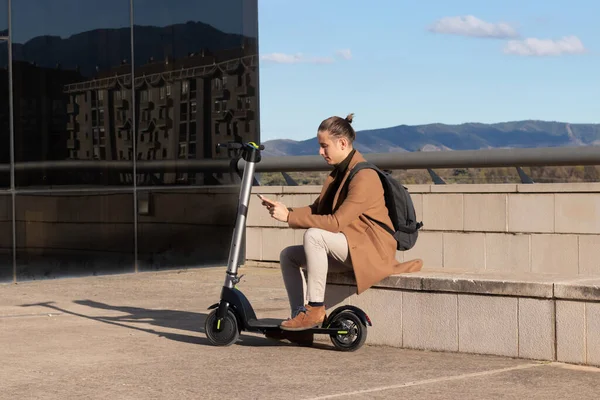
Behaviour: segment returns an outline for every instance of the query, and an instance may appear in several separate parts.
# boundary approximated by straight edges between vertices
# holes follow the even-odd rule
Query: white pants
[[[282,250],[280,257],[280,266],[293,317],[298,308],[303,306],[309,302],[324,302],[326,281],[328,271],[340,271],[352,269],[346,237],[343,233],[334,233],[316,228],[310,228],[305,233],[303,239],[303,245],[290,246]],[[303,273],[306,272],[306,280]]]

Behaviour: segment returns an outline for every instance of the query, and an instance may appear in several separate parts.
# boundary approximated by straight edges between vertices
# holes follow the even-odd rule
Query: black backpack
[[[349,183],[353,176],[362,169],[369,168],[374,169],[378,174],[384,189],[385,203],[395,230],[393,231],[383,223],[367,216],[368,218],[377,223],[389,232],[397,240],[397,250],[405,251],[411,249],[417,241],[419,229],[423,226],[422,222],[416,222],[416,215],[413,202],[407,188],[392,178],[391,174],[383,171],[374,165],[368,162],[362,162],[357,164],[351,171],[348,177],[347,182]]]

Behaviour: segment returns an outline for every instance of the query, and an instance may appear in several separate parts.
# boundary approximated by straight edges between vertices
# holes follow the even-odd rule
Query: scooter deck
[[[276,319],[266,318],[264,319],[251,319],[247,321],[249,327],[253,328],[254,329],[279,329],[280,323],[284,320],[280,319]]]
[[[252,319],[248,321],[248,325],[251,330],[264,331],[285,331],[280,328],[280,323],[284,320],[280,319]],[[288,331],[291,332],[306,332],[310,333],[331,334],[333,333],[344,334],[347,332],[343,331],[336,327],[327,328],[325,327],[316,327],[308,329],[297,331]]]

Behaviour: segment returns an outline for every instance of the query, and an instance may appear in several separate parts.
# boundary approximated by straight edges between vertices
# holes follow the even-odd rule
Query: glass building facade
[[[259,136],[257,0],[0,0],[0,282],[225,264],[236,211],[239,179],[231,174],[202,172],[191,167],[198,160],[230,157],[215,148],[218,142],[237,140],[261,142]]]

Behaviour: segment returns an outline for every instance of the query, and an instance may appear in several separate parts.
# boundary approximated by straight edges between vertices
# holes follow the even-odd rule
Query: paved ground
[[[600,388],[600,369],[486,356],[430,352],[366,346],[354,354],[335,351],[329,342],[318,343],[312,348],[302,348],[289,344],[269,341],[259,336],[244,335],[238,344],[225,348],[209,346],[202,330],[208,306],[217,300],[224,275],[224,268],[207,269],[35,282],[0,286],[0,399],[320,399],[333,398],[370,399],[486,399],[497,398],[520,399],[597,399]],[[239,286],[253,302],[259,316],[282,318],[287,314],[287,302],[278,270],[259,268],[245,268],[246,277]]]

